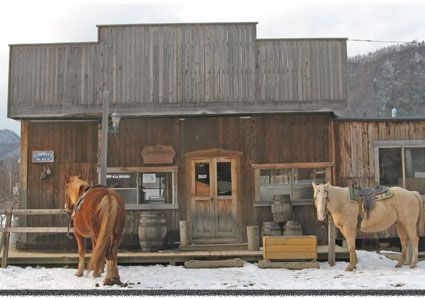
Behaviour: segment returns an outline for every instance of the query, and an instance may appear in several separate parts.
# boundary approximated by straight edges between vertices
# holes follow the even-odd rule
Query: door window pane
[[[401,152],[401,148],[379,148],[379,173],[380,185],[391,186],[402,186],[403,183],[402,178],[402,169]]]
[[[418,191],[421,194],[425,194],[425,148],[405,148],[405,168],[406,180],[405,178],[406,185],[406,189],[414,191]]]
[[[195,163],[195,194],[198,195],[210,195],[210,182],[209,167],[210,167],[209,163]]]
[[[231,162],[217,162],[217,195],[220,196],[228,195],[232,195],[232,191],[231,170]]]

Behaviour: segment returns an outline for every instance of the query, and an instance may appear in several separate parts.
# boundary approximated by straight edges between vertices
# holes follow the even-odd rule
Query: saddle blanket
[[[387,189],[385,192],[374,197],[377,202],[379,200],[383,200],[391,197],[395,194],[394,193],[391,189]],[[360,197],[355,194],[354,188],[349,188],[350,195],[350,199],[351,201],[358,202],[362,200]]]

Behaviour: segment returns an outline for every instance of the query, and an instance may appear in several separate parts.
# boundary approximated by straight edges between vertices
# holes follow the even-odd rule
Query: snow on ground
[[[283,269],[259,269],[257,264],[247,263],[241,268],[203,269],[186,269],[182,266],[165,266],[161,265],[145,266],[119,266],[120,273],[122,282],[127,283],[127,288],[151,290],[160,289],[190,290],[205,289],[215,290],[220,289],[229,290],[254,289],[261,290],[284,289],[419,289],[425,289],[425,261],[419,261],[417,269],[411,269],[407,266],[400,268],[395,268],[395,262],[377,253],[358,250],[357,254],[359,262],[356,270],[352,272],[344,272],[347,262],[337,262],[336,267],[331,267],[326,263],[320,263],[320,269],[289,270]],[[5,269],[0,269],[0,289],[112,289],[123,289],[118,286],[109,287],[102,285],[103,276],[95,279],[90,276],[80,278],[74,277],[75,269],[34,267],[24,267],[10,266]]]

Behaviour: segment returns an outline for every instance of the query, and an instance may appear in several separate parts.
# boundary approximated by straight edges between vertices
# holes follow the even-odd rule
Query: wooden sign
[[[156,145],[154,146],[145,146],[142,152],[142,156],[144,160],[144,164],[172,164],[174,159],[175,153],[176,153],[173,147],[173,146]]]
[[[32,163],[53,163],[54,161],[54,151],[33,151],[32,154]]]

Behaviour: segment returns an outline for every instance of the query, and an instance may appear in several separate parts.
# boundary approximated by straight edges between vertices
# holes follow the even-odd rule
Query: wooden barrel
[[[292,219],[292,214],[293,214],[291,205],[290,204],[290,196],[287,194],[274,194],[273,197],[271,204],[271,208],[273,217],[273,220],[277,222],[286,222]]]
[[[294,220],[292,221],[287,221],[284,226],[283,229],[283,235],[286,236],[301,235],[303,234],[302,229],[302,227],[299,221]]]
[[[167,231],[166,220],[165,215],[160,213],[154,212],[142,212],[140,216],[140,221],[138,231],[139,240],[140,246],[142,251],[155,251],[160,250],[164,248],[165,239]]]
[[[281,236],[282,234],[282,228],[279,222],[263,222],[263,226],[262,235],[265,236]]]

